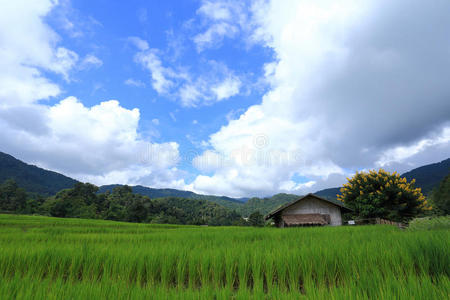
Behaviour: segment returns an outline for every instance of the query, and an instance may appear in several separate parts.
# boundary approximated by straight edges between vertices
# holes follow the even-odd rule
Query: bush
[[[338,200],[343,201],[348,207],[352,209],[356,218],[383,218],[395,221],[403,221],[411,219],[431,209],[422,193],[420,188],[415,188],[415,180],[407,182],[406,178],[400,177],[396,172],[390,173],[381,169],[377,171],[372,170],[368,172],[357,172],[352,178],[348,179],[348,183],[343,185],[340,191],[343,195],[338,195]]]
[[[432,217],[416,218],[412,220],[409,224],[409,230],[425,230],[446,229],[450,229],[450,216],[443,216],[439,217]]]

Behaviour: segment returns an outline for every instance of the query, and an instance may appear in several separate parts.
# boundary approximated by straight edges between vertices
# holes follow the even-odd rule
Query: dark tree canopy
[[[250,226],[253,226],[260,227],[264,226],[264,216],[258,211],[256,211],[249,215],[248,222]]]
[[[213,202],[175,197],[169,197],[154,199],[133,192],[131,187],[124,185],[117,186],[110,192],[98,194],[98,187],[89,183],[76,183],[73,188],[62,190],[55,195],[47,198],[39,197],[30,197],[23,189],[19,188],[14,180],[9,180],[0,185],[0,210],[5,212],[26,213],[33,214],[35,213],[57,217],[87,218],[134,222],[183,224],[200,225],[237,225],[245,223],[238,213]]]
[[[450,213],[450,174],[448,174],[442,181],[439,186],[435,189],[433,191],[431,197],[431,202],[433,209],[433,210],[436,214],[443,215],[449,215]]]
[[[15,181],[10,179],[4,182],[4,183],[0,185],[0,210],[5,211],[16,211],[21,212],[25,209],[27,202],[27,195],[24,189],[18,187]]]

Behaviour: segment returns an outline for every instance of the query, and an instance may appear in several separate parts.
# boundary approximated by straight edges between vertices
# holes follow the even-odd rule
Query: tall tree
[[[399,221],[404,221],[410,219],[427,210],[431,209],[422,193],[420,188],[415,188],[415,181],[414,179],[409,182],[404,178],[400,177],[396,172],[390,173],[381,169],[378,171],[372,170],[368,172],[357,172],[341,189],[341,195],[338,195],[338,199],[344,202],[349,208],[353,209],[356,217],[363,218],[370,218],[379,217]]]
[[[26,206],[27,200],[27,195],[24,189],[18,187],[17,183],[13,179],[9,179],[0,185],[0,210],[8,211],[13,212],[22,212]]]
[[[264,226],[264,216],[258,211],[256,211],[249,215],[248,222],[250,226],[253,226],[260,227]]]
[[[433,191],[431,197],[431,202],[433,209],[433,211],[440,215],[449,215],[450,213],[450,174],[448,174],[442,181],[439,186],[435,189]]]

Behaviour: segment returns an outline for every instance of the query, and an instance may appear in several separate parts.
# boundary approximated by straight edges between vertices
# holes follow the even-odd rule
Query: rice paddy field
[[[0,215],[0,299],[7,299],[368,299],[448,299],[450,292],[450,274],[449,231],[444,229],[408,231],[386,225],[374,226],[308,228],[288,228],[208,227],[135,224],[105,221],[52,218],[29,216]]]

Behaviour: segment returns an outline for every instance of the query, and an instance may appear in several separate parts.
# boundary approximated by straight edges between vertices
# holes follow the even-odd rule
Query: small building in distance
[[[277,227],[309,226],[322,226],[326,225],[337,226],[342,225],[342,213],[352,211],[343,204],[343,203],[337,200],[328,200],[313,194],[307,194],[307,195],[282,206],[268,214],[265,218],[267,220],[272,219]]]

